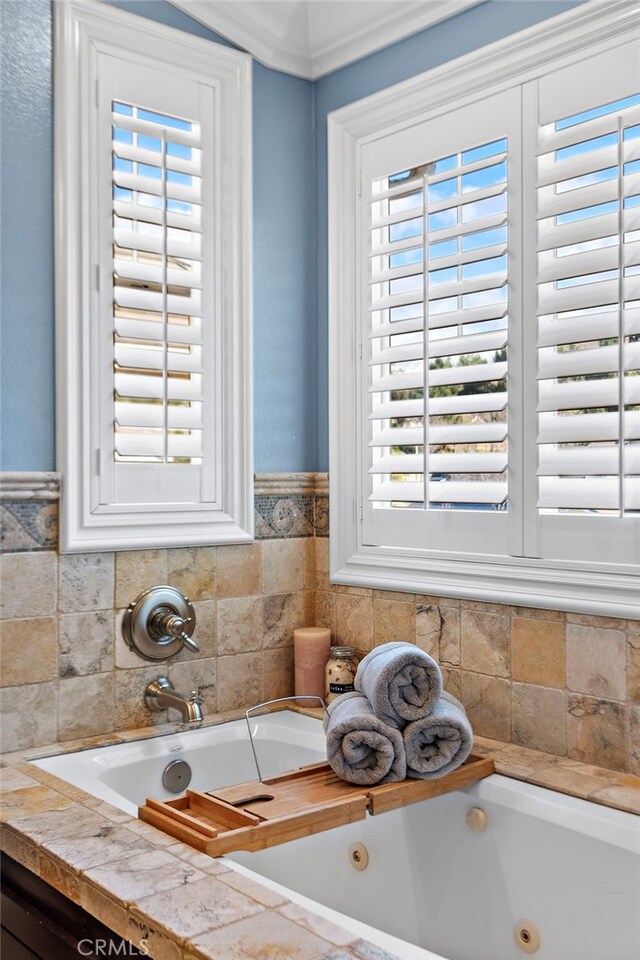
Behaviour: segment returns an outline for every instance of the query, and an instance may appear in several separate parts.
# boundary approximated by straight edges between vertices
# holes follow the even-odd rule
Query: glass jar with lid
[[[357,665],[355,648],[350,646],[332,646],[330,657],[326,665],[326,703],[328,704],[340,695],[354,690],[354,682]]]

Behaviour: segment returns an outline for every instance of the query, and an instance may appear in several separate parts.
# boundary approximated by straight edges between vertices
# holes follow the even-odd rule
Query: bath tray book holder
[[[255,780],[206,792],[188,790],[184,796],[166,801],[150,799],[139,810],[139,818],[214,858],[238,850],[256,851],[363,819],[368,814],[375,815],[459,789],[493,773],[494,765],[492,759],[471,755],[461,767],[439,779],[431,780],[407,780],[370,787],[353,786],[340,779],[326,762],[318,763],[265,780]]]

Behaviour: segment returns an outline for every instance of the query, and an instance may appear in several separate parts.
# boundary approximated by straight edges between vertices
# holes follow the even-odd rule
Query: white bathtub
[[[517,960],[525,955],[515,943],[514,926],[520,921],[532,921],[540,931],[541,945],[534,955],[542,960],[640,960],[640,818],[496,775],[463,790],[261,852],[233,854],[235,868],[255,873],[286,895],[406,960]],[[194,768],[193,787],[205,789],[256,777],[244,720],[213,727],[40,760],[36,764],[131,813],[146,796],[168,797],[161,785],[161,773],[170,759],[183,758]],[[316,760],[323,755],[324,739],[320,722],[288,711],[253,721],[263,777]],[[369,866],[363,872],[353,869],[348,854],[352,843],[364,843],[369,854]],[[479,805],[489,816],[485,832],[472,832],[465,822],[468,810]]]

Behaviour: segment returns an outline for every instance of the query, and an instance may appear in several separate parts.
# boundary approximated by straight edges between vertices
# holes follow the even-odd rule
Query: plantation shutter
[[[251,58],[246,54],[101,3],[71,0],[53,5],[56,102],[55,139],[57,460],[66,487],[60,510],[61,552],[160,548],[249,541],[253,538],[253,483],[251,417]]]
[[[104,91],[100,124],[103,177],[109,169],[104,196],[105,222],[111,226],[103,238],[101,277],[101,438],[98,484],[100,502],[108,509],[110,504],[173,505],[177,510],[213,504],[216,497],[215,457],[219,440],[212,431],[216,419],[214,381],[218,375],[215,360],[216,315],[214,293],[212,195],[213,92],[187,79],[166,78],[158,70],[144,70],[105,58],[100,88]]]
[[[515,104],[507,95],[501,95],[429,125],[429,137],[414,130],[410,154],[417,161],[371,177],[369,186],[364,335],[368,370],[363,392],[368,424],[366,447],[368,536],[374,542],[406,541],[406,530],[425,532],[426,513],[435,548],[444,548],[438,529],[450,539],[455,528],[463,525],[473,538],[474,529],[495,539],[483,548],[503,545],[508,497],[508,457],[507,386],[509,319],[509,190],[510,146],[508,128]],[[385,164],[407,154],[406,133],[383,152]]]
[[[117,461],[186,462],[202,457],[202,290],[200,132],[196,123],[158,115],[139,107],[115,102],[113,106],[113,286],[114,310],[114,453]]]
[[[614,51],[541,80],[537,148],[537,465],[538,485],[537,508],[542,535],[541,556],[564,557],[572,539],[580,544],[580,559],[605,559],[609,541],[615,543],[617,562],[640,560],[640,320],[640,51],[635,43],[624,52]],[[554,102],[553,87],[563,92]]]

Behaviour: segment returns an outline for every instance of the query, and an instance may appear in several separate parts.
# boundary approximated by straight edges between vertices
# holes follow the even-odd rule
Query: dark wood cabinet
[[[88,913],[9,857],[1,855],[1,952],[3,960],[79,960],[84,957],[90,960],[104,960],[109,957],[129,958],[146,956],[131,944],[115,934]]]

